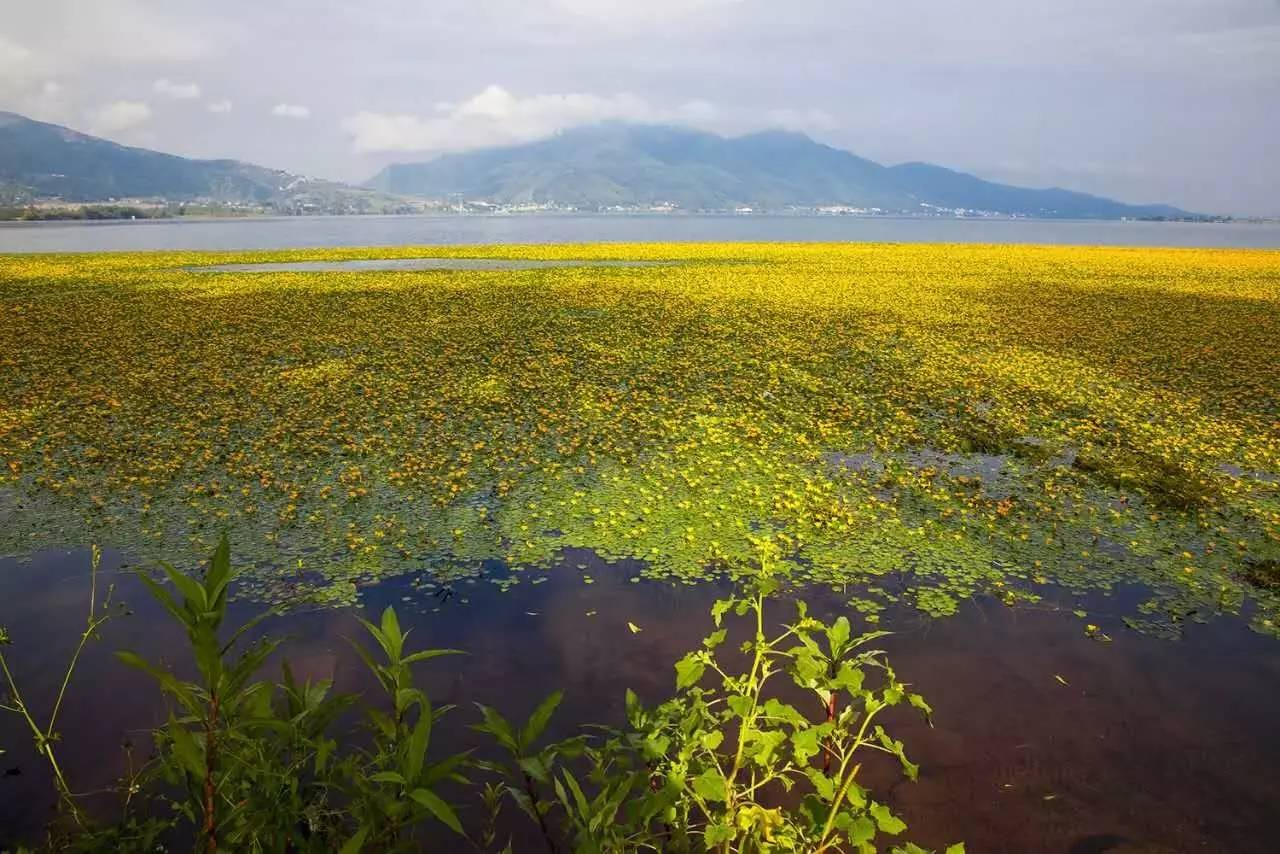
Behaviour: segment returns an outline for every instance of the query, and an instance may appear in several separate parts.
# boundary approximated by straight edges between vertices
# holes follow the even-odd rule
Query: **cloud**
[[[555,8],[579,17],[588,19],[594,23],[615,27],[632,26],[638,24],[650,24],[669,23],[675,19],[692,17],[709,12],[713,12],[742,4],[744,0],[645,0],[641,2],[634,0],[552,0],[551,5]]]
[[[152,114],[149,106],[146,102],[119,100],[103,106],[91,114],[91,128],[94,133],[112,133],[134,128],[148,121]]]
[[[278,103],[272,109],[272,114],[278,117],[282,117],[298,119],[307,119],[310,115],[310,111],[308,107],[300,105],[284,103]]]
[[[201,91],[200,87],[193,82],[183,83],[178,83],[162,77],[153,83],[153,89],[156,93],[166,97],[178,100],[196,99],[200,97]]]
[[[206,110],[211,113],[218,114],[225,114],[231,112],[232,108],[232,103],[229,99],[224,98],[210,101],[206,105]]]
[[[352,138],[355,152],[419,151],[444,152],[526,142],[543,138],[573,126],[615,120],[642,123],[671,123],[729,132],[778,126],[801,130],[821,129],[834,123],[831,117],[819,111],[788,110],[754,113],[725,109],[703,100],[691,100],[674,107],[661,107],[633,94],[598,95],[585,93],[543,94],[521,97],[498,85],[492,85],[462,103],[438,103],[434,115],[423,116],[362,111],[342,119],[342,126]]]

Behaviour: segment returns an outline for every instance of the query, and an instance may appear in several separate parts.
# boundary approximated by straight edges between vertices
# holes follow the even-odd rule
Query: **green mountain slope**
[[[675,127],[607,123],[574,129],[534,143],[443,156],[427,162],[389,165],[365,185],[385,191],[441,199],[453,197],[498,203],[555,203],[590,208],[670,202],[691,210],[749,206],[760,209],[844,205],[898,212],[924,212],[927,205],[1049,217],[1187,216],[1186,212],[1166,205],[1131,205],[1091,195],[1058,189],[1027,189],[1003,185],[925,163],[888,167],[815,141],[802,134],[774,131],[732,138]]]
[[[53,124],[35,121],[13,113],[0,112],[0,199],[17,202],[39,199],[57,199],[70,203],[96,202],[125,198],[158,198],[174,201],[204,200],[303,209],[380,210],[397,202],[370,190],[305,177],[234,160],[197,160],[119,144]]]

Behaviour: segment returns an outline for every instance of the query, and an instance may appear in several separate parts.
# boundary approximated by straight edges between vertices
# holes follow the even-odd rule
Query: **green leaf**
[[[421,778],[424,785],[430,786],[448,777],[454,776],[454,771],[466,762],[473,751],[469,750],[448,757],[430,766]]]
[[[170,716],[168,730],[175,758],[187,773],[197,780],[203,778],[206,772],[205,765],[204,750],[197,742],[191,732],[177,722],[174,718]]]
[[[369,832],[369,827],[361,826],[352,837],[343,844],[340,850],[340,854],[358,854],[363,850],[365,841]]]
[[[415,789],[410,794],[410,798],[425,808],[439,820],[460,835],[465,835],[456,814],[448,804],[431,791],[424,789]]]
[[[858,846],[869,846],[875,835],[876,831],[875,825],[868,816],[862,815],[847,821],[847,826],[843,828],[851,844]]]
[[[573,775],[565,768],[561,773],[573,796],[574,802],[581,817],[586,818],[590,815],[590,806],[580,786]]]
[[[775,698],[770,698],[762,708],[762,713],[773,723],[785,723],[795,727],[805,726],[809,722],[796,708]]]
[[[134,652],[125,649],[114,653],[119,661],[142,671],[153,677],[164,691],[174,696],[189,714],[198,715],[202,712],[203,705],[196,698],[193,685],[178,680],[172,674],[153,665]]]
[[[751,697],[740,695],[733,695],[726,698],[726,704],[735,716],[741,719],[745,719],[749,713],[750,714],[753,707],[753,701]]]
[[[402,786],[406,785],[406,780],[404,776],[397,772],[391,771],[383,771],[370,776],[369,781],[377,783],[388,783]]]
[[[399,661],[403,650],[403,642],[404,636],[401,630],[396,612],[392,606],[388,606],[384,611],[381,618],[381,633],[385,642],[384,647],[391,661]]]
[[[836,784],[835,780],[816,769],[811,769],[806,773],[812,784],[817,795],[825,802],[829,803],[835,798]]]
[[[531,715],[522,728],[519,735],[519,743],[523,749],[528,749],[539,739],[562,699],[563,695],[562,691],[555,691],[544,699]]]
[[[869,811],[880,831],[890,835],[897,835],[906,829],[906,823],[892,814],[887,806],[874,802],[870,807]]]
[[[850,623],[846,617],[840,616],[826,631],[832,657],[836,658],[842,653],[850,637]]]
[[[229,540],[227,533],[223,531],[211,560],[210,568],[205,580],[206,607],[217,615],[217,622],[220,622],[225,612],[226,600],[226,593],[232,577]]]
[[[636,634],[643,630],[633,622],[628,621],[627,626],[631,633]]]
[[[711,615],[716,626],[720,628],[724,614],[734,605],[735,600],[731,598],[729,599],[719,600],[714,603],[711,610]]]
[[[908,700],[910,705],[922,711],[926,718],[931,722],[932,708],[920,694],[908,693]]]
[[[425,761],[426,753],[429,743],[433,720],[432,710],[429,703],[424,703],[419,712],[418,718],[406,746],[406,753],[403,768],[405,777],[408,781],[416,782],[420,775]]]
[[[701,678],[706,668],[705,663],[699,658],[697,653],[689,653],[674,665],[677,675],[676,686],[677,690],[683,690],[696,684]]]
[[[949,846],[945,851],[945,854],[965,854],[965,846],[963,842],[959,842]]]
[[[637,726],[637,719],[644,710],[635,692],[629,688],[625,691],[625,709],[628,722],[633,726]]]
[[[709,850],[732,840],[734,836],[733,828],[727,824],[719,823],[708,825],[704,833],[704,839],[706,847]]]
[[[201,614],[210,610],[210,604],[204,588],[194,579],[170,565],[162,562],[160,566],[165,575],[184,598],[184,603],[194,614]]]
[[[796,763],[802,766],[806,765],[812,758],[820,753],[819,743],[820,739],[820,731],[814,726],[795,730],[791,737]]]
[[[465,655],[466,651],[455,649],[429,649],[417,652],[405,657],[401,661],[402,664],[411,664],[447,655]]]
[[[858,693],[862,688],[866,676],[863,671],[849,662],[843,662],[840,667],[832,683],[833,688],[846,690],[853,694]]]
[[[692,784],[694,791],[702,798],[707,801],[722,802],[726,800],[727,791],[725,779],[714,768],[707,768],[701,775],[693,779]]]
[[[483,724],[473,725],[472,729],[490,734],[505,748],[513,754],[518,754],[520,750],[515,734],[510,724],[493,708],[477,703],[477,707],[480,711],[484,720]]]

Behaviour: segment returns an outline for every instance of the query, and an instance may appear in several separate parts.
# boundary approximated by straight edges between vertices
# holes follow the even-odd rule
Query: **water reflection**
[[[987,600],[968,603],[957,617],[935,621],[909,613],[885,616],[896,634],[883,642],[898,672],[928,698],[936,710],[933,730],[906,714],[892,721],[923,770],[916,784],[885,778],[886,796],[908,821],[913,839],[937,847],[961,837],[980,852],[1171,850],[1271,851],[1274,810],[1280,805],[1280,736],[1273,724],[1274,699],[1280,689],[1280,646],[1230,619],[1190,628],[1180,643],[1129,633],[1107,613],[1124,609],[1096,595],[1089,616],[1116,639],[1110,645],[1091,641],[1068,610],[1011,610]],[[569,735],[581,721],[621,723],[623,690],[630,686],[648,703],[666,696],[673,687],[672,662],[706,634],[710,604],[724,589],[633,581],[640,567],[630,563],[606,564],[588,552],[573,552],[539,584],[524,582],[505,593],[486,580],[459,583],[446,594],[418,590],[404,579],[365,588],[362,595],[369,610],[395,605],[418,645],[460,647],[469,655],[432,661],[421,670],[435,702],[460,704],[439,736],[469,742],[470,703],[479,699],[522,718],[544,694],[561,687],[567,695],[551,736]],[[128,576],[107,572],[135,613],[108,626],[104,639],[87,653],[62,721],[64,766],[78,789],[107,785],[119,771],[121,742],[164,718],[157,694],[145,678],[112,661],[109,651],[128,646],[158,657],[184,649],[181,634]],[[46,708],[84,619],[88,554],[43,553],[28,563],[0,561],[0,618],[16,638],[9,650],[32,703]],[[274,620],[263,630],[291,635],[287,653],[300,675],[335,679],[339,690],[367,690],[373,686],[343,639],[362,632],[350,609],[293,614]],[[51,800],[43,768],[32,757],[28,736],[8,717],[0,719],[3,770],[14,772],[0,778],[0,846],[37,832]],[[843,596],[816,590],[808,598],[825,618],[843,610]],[[118,568],[119,555],[106,554],[104,567]],[[254,610],[243,602],[235,607],[241,618]],[[780,603],[775,616],[791,615]]]

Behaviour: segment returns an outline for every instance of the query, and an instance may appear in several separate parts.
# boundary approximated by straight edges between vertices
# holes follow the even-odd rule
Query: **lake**
[[[523,215],[515,216],[375,216],[85,222],[0,223],[0,252],[45,252],[256,249],[309,247],[612,242],[726,241],[768,241],[1061,244],[1066,245],[1280,248],[1280,224],[1196,223],[811,216]]]

